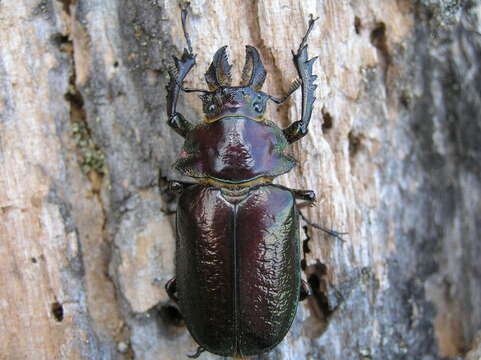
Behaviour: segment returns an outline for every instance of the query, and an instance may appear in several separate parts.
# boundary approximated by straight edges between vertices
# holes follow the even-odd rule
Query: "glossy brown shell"
[[[236,198],[226,194],[219,188],[203,185],[195,185],[186,189],[180,198],[177,213],[176,276],[180,310],[185,318],[190,333],[201,346],[210,352],[225,356],[255,355],[270,350],[282,340],[288,331],[295,315],[299,298],[300,278],[298,218],[294,195],[289,191],[274,185],[263,185],[252,188],[243,196]]]
[[[266,121],[255,121],[245,117],[232,116],[223,118],[210,123],[200,123],[187,134],[183,150],[179,158],[173,166],[184,175],[196,178],[209,178],[227,183],[243,183],[262,177],[274,177],[286,173],[294,167],[296,162],[293,158],[283,153],[288,144],[280,128],[272,122]]]

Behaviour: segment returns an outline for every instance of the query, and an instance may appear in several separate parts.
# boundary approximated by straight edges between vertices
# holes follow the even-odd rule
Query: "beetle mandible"
[[[210,66],[205,74],[208,90],[184,88],[183,81],[196,62],[186,27],[187,6],[181,6],[182,24],[187,46],[180,59],[174,57],[174,65],[169,72],[170,79],[167,88],[168,124],[186,140],[181,153],[174,166],[181,174],[197,179],[196,183],[171,182],[171,188],[180,193],[176,215],[176,259],[175,277],[166,284],[167,293],[178,305],[192,336],[200,346],[195,358],[204,350],[223,356],[241,357],[255,355],[269,351],[285,337],[295,316],[298,303],[309,294],[308,284],[301,280],[299,229],[299,211],[296,206],[296,198],[312,202],[316,199],[313,191],[291,189],[271,183],[274,178],[291,170],[297,161],[283,152],[287,147],[307,134],[314,102],[315,78],[312,68],[316,58],[308,59],[306,42],[316,20],[311,15],[307,31],[293,57],[298,76],[284,97],[278,98],[260,91],[267,75],[259,54],[255,47],[246,46],[246,59],[240,86],[231,86],[231,69],[224,46],[217,51]],[[282,104],[299,86],[302,91],[302,118],[283,130],[264,117],[267,101]],[[187,92],[200,92],[205,119],[194,125],[175,110],[180,91]]]

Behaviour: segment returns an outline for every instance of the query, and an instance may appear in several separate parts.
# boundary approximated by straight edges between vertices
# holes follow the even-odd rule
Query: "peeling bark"
[[[306,255],[304,276],[314,289],[314,296],[301,306],[289,335],[275,350],[258,359],[454,359],[464,356],[474,360],[479,343],[474,336],[481,328],[481,242],[481,230],[480,112],[481,6],[478,1],[432,0],[296,1],[192,0],[188,25],[198,62],[187,80],[187,86],[204,87],[203,76],[215,51],[227,43],[234,66],[234,83],[239,82],[245,43],[258,47],[269,75],[263,90],[277,96],[285,93],[296,76],[290,49],[297,49],[311,13],[321,17],[309,40],[309,55],[320,57],[314,68],[318,78],[317,100],[309,135],[289,149],[301,165],[277,181],[289,187],[315,190],[319,200],[305,215],[323,226],[349,232],[345,244],[308,228],[302,233]],[[4,1],[0,2],[0,254],[0,359],[181,359],[194,352],[196,345],[180,323],[178,313],[162,288],[173,273],[174,240],[172,211],[174,201],[161,191],[167,180],[180,178],[170,167],[182,146],[181,138],[166,126],[165,88],[170,57],[185,47],[177,1],[81,0]],[[300,117],[300,97],[298,93],[287,104],[267,109],[270,118],[285,127]],[[201,118],[200,100],[184,94],[178,107],[191,122]],[[203,354],[201,359],[217,359],[215,355]]]

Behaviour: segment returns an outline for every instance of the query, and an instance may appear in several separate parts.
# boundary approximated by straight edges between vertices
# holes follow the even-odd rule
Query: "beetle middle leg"
[[[314,191],[312,190],[307,190],[291,189],[296,199],[304,200],[309,204],[310,204],[314,203],[316,199],[316,195]]]
[[[330,229],[325,228],[320,225],[315,223],[310,220],[302,213],[300,209],[298,209],[299,214],[302,219],[307,223],[307,225],[319,230],[320,230],[337,239],[341,241],[341,242],[345,242],[345,241],[342,237],[342,235],[346,235],[349,233],[345,232],[340,232]]]
[[[298,211],[301,218],[306,222],[308,226],[315,228],[324,232],[344,242],[345,241],[342,237],[342,235],[347,235],[347,232],[340,232],[330,229],[325,228],[320,225],[313,222],[306,217],[302,212],[299,205],[298,207]],[[316,195],[314,191],[309,190],[290,189],[294,195],[296,199],[303,200],[307,202],[310,205],[314,203],[316,199]]]

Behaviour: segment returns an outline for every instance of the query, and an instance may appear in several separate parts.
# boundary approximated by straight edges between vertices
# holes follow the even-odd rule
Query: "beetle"
[[[174,166],[177,171],[196,180],[194,184],[177,181],[171,182],[171,188],[180,193],[176,214],[176,236],[175,277],[167,282],[166,290],[170,298],[177,303],[190,333],[199,345],[198,352],[190,357],[198,357],[203,350],[223,356],[241,357],[261,354],[274,348],[286,335],[293,321],[299,301],[304,299],[310,292],[308,284],[301,279],[299,224],[301,214],[296,205],[296,198],[312,203],[316,194],[310,190],[297,190],[274,184],[274,178],[291,170],[296,164],[296,160],[284,152],[286,147],[306,135],[313,108],[316,76],[312,70],[316,57],[308,59],[307,40],[316,20],[311,15],[307,31],[293,57],[298,76],[284,97],[278,98],[260,91],[267,75],[256,47],[246,46],[246,59],[240,86],[231,86],[231,70],[225,46],[217,51],[205,75],[208,90],[183,87],[184,79],[195,64],[195,58],[186,26],[187,6],[181,6],[181,19],[187,46],[180,59],[174,56],[174,65],[169,70],[169,81],[167,87],[167,111],[169,126],[185,139],[182,151]],[[283,130],[264,116],[268,100],[281,105],[299,86],[302,91],[302,118]],[[175,109],[181,92],[200,92],[205,118],[197,124],[189,122]],[[320,228],[335,236],[340,233]]]

